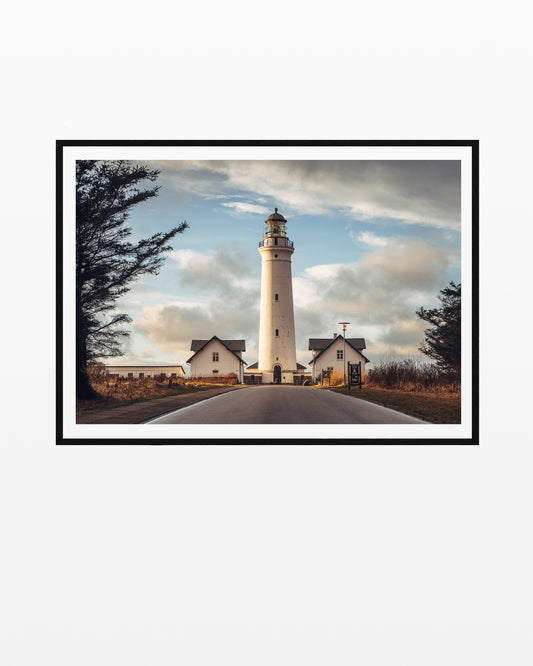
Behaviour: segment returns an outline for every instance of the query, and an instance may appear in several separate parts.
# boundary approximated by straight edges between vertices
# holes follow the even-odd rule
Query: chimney
[[[335,339],[337,337],[337,333],[334,333],[333,335],[333,339]]]

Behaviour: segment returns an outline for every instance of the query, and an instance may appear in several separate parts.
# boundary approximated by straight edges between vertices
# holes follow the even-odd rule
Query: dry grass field
[[[102,368],[98,366],[89,366],[88,370],[93,388],[99,393],[102,399],[94,401],[77,401],[76,412],[81,413],[98,409],[105,409],[140,401],[163,397],[195,392],[218,386],[231,386],[237,384],[237,376],[233,374],[217,377],[168,379],[164,375],[152,377],[131,378],[106,375]]]
[[[461,423],[461,385],[458,377],[440,372],[434,365],[412,360],[384,362],[363,376],[363,388],[353,387],[349,389],[342,386],[343,377],[333,373],[331,383],[333,390],[371,401],[421,418],[433,423]]]
[[[370,401],[423,419],[432,423],[452,424],[461,422],[461,396],[460,391],[449,392],[441,391],[409,391],[368,387],[364,385],[362,389],[341,387],[333,387],[332,390]]]

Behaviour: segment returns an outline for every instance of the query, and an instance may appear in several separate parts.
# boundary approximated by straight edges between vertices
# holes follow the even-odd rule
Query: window
[[[276,292],[275,297],[275,301],[278,301],[279,300],[279,296]]]
[[[219,360],[219,352],[213,352],[212,354],[212,358],[213,362],[218,362]]]
[[[216,374],[220,371],[216,370],[211,371],[214,373],[212,374]]]
[[[337,360],[343,360],[343,351],[344,350],[341,349],[337,350]]]
[[[275,336],[278,337],[279,337],[279,329],[276,329],[275,332]]]
[[[139,373],[139,378],[144,378],[144,373]]]

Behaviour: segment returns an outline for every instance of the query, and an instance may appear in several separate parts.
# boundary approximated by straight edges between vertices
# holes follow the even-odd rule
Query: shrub
[[[164,373],[156,376],[132,377],[124,377],[117,374],[105,374],[105,366],[98,364],[88,365],[88,371],[92,385],[101,396],[107,399],[123,401],[154,397],[168,394],[169,384],[169,380]],[[183,386],[185,382],[184,378],[172,378],[172,388],[179,386]]]
[[[406,391],[456,391],[460,389],[460,380],[438,368],[436,365],[415,359],[384,361],[368,372],[365,383],[367,387],[394,389]]]

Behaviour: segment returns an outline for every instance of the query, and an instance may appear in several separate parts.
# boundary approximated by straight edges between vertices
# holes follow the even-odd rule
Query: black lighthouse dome
[[[281,222],[286,223],[286,219],[282,215],[278,213],[278,208],[275,208],[273,213],[267,218],[266,222],[267,224],[273,222]]]

